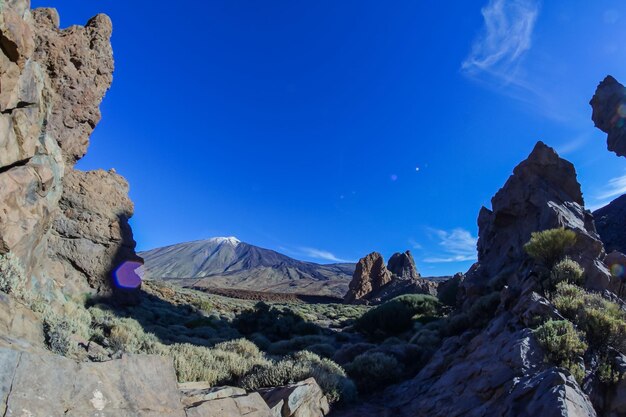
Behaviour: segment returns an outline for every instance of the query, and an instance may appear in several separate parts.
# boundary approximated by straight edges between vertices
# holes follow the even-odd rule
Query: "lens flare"
[[[620,117],[622,118],[626,118],[626,104],[623,103],[619,105],[618,108],[617,112]]]
[[[614,264],[610,266],[611,274],[614,277],[618,277],[620,278],[624,277],[624,271],[625,273],[624,266],[620,264]]]
[[[126,289],[136,289],[140,287],[144,273],[144,268],[143,263],[136,261],[127,261],[123,263],[114,271],[113,276],[115,285],[119,288]]]

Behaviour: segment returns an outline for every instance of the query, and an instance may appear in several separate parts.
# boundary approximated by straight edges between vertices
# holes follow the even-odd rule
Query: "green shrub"
[[[307,350],[311,351],[310,346],[320,344],[325,344],[332,343],[333,339],[331,337],[319,335],[309,335],[305,336],[297,336],[287,340],[283,340],[273,343],[268,347],[267,351],[272,354],[280,355],[284,355],[303,350]]]
[[[346,365],[346,371],[350,377],[354,380],[360,393],[369,393],[373,391],[382,389],[396,382],[400,379],[401,375],[400,365],[397,360],[393,357],[381,352],[376,352],[372,353],[366,352],[357,356],[353,361]]]
[[[609,346],[626,353],[626,313],[617,304],[605,299],[599,294],[590,293],[576,286],[563,282],[557,285],[553,300],[553,303],[563,316],[577,324],[580,329],[584,332],[588,343],[593,349],[605,353]]]
[[[467,312],[469,322],[473,328],[480,328],[486,325],[495,315],[501,299],[500,292],[496,291],[478,298],[472,305]]]
[[[266,387],[272,387],[290,384],[301,381],[310,377],[314,377],[331,404],[339,402],[346,403],[353,401],[356,397],[356,389],[354,383],[347,377],[345,372],[339,365],[328,359],[322,358],[311,352],[303,351],[287,357],[277,362],[273,362],[256,366],[249,371],[240,381],[240,386],[249,391],[254,391]]]
[[[579,363],[579,357],[583,355],[587,348],[587,346],[573,326],[571,322],[564,320],[549,320],[534,331],[537,340],[544,350],[546,356],[546,360],[559,366],[568,369],[576,379],[580,382],[584,376],[584,372]]]
[[[400,334],[412,328],[414,319],[420,319],[426,321],[440,316],[441,305],[437,298],[429,295],[417,294],[411,294],[397,297],[367,312],[356,321],[355,325],[355,329],[362,332],[381,339],[391,336]]]
[[[256,333],[262,333],[271,341],[275,341],[289,339],[296,335],[309,335],[321,333],[321,329],[313,323],[306,322],[302,316],[288,308],[283,308],[271,307],[265,303],[261,302],[256,304],[254,309],[242,312],[232,323],[238,331],[245,335],[250,335]]]
[[[569,258],[565,258],[554,265],[551,272],[552,285],[556,285],[561,282],[566,282],[572,284],[581,285],[584,280],[584,270],[577,262],[572,260]]]
[[[524,245],[525,251],[534,259],[550,269],[565,256],[566,252],[576,243],[576,234],[571,230],[560,228],[556,228],[532,233],[530,241]]]
[[[246,351],[245,356],[235,351],[231,351],[188,344],[175,344],[170,347],[169,353],[174,359],[174,364],[179,382],[207,381],[212,386],[228,384],[232,385],[240,378],[254,367],[261,365],[266,365],[270,363],[260,355],[256,356],[249,356],[253,351],[247,351],[248,347],[241,349],[244,345],[237,342],[240,351]],[[224,349],[233,346],[223,345]]]

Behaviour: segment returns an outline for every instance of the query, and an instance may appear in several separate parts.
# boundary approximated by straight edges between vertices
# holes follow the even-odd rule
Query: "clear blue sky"
[[[375,249],[386,256],[410,248],[423,275],[444,274],[466,270],[472,262],[477,215],[540,138],[575,163],[588,205],[597,206],[626,190],[626,161],[606,152],[605,135],[593,128],[588,102],[598,82],[609,73],[626,83],[626,3],[618,1],[549,0],[491,0],[442,2],[418,0],[386,2],[357,0],[283,1],[219,0],[176,3],[160,1],[35,0],[33,6],[56,6],[63,26],[82,24],[99,11],[110,15],[114,24],[113,44],[116,62],[114,82],[102,105],[103,119],[94,133],[88,155],[78,165],[80,169],[114,168],[129,180],[137,212],[132,222],[139,250],[214,236],[236,236],[244,241],[310,261],[355,260]]]

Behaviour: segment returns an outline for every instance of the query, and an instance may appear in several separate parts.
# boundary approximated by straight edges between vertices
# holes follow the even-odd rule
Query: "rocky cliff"
[[[48,299],[54,299],[62,293],[68,295],[89,293],[112,294],[111,275],[116,267],[128,260],[138,261],[128,221],[133,212],[133,206],[127,196],[128,186],[125,180],[112,171],[81,172],[74,169],[74,164],[86,153],[90,135],[100,119],[99,104],[112,81],[113,61],[110,39],[112,28],[110,19],[104,15],[95,16],[85,25],[59,29],[59,16],[54,9],[39,9],[31,11],[27,0],[0,1],[0,254],[10,253],[18,258],[24,270],[27,290]]]
[[[626,195],[622,195],[609,203],[609,204],[593,212],[596,228],[605,246],[605,250],[609,253],[613,251],[626,252]]]

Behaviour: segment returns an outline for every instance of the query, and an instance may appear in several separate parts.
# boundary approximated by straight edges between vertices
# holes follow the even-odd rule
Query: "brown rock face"
[[[417,271],[414,259],[410,251],[407,251],[403,253],[395,253],[388,261],[387,269],[400,280],[416,280],[421,277],[418,271]]]
[[[348,303],[353,303],[361,300],[365,300],[369,294],[379,289],[391,281],[392,277],[385,265],[383,257],[380,253],[374,252],[361,259],[358,262],[351,282],[350,283],[348,292],[343,300]]]
[[[110,43],[111,23],[108,17],[99,15],[90,20],[85,27],[75,26],[62,30],[58,29],[59,17],[54,9],[30,10],[28,0],[0,1],[0,253],[13,252],[24,266],[31,287],[47,298],[54,298],[61,288],[70,293],[94,290],[110,292],[110,279],[104,271],[113,263],[135,258],[131,231],[127,221],[132,214],[132,205],[127,197],[127,186],[121,177],[106,172],[84,173],[73,170],[73,164],[85,154],[91,133],[100,119],[99,105],[112,80],[113,61]]]
[[[587,279],[586,286],[595,289],[606,289],[610,283],[610,274],[602,262],[604,255],[603,245],[596,232],[591,213],[585,210],[580,186],[577,181],[574,166],[567,161],[560,158],[554,150],[539,141],[528,158],[516,167],[511,177],[492,199],[492,210],[483,207],[478,218],[479,231],[478,250],[478,261],[468,272],[464,286],[469,293],[497,283],[527,286],[532,284],[528,277],[529,258],[522,247],[530,238],[532,232],[561,227],[573,230],[577,235],[576,247],[572,251],[572,258],[577,261],[585,268]]]
[[[592,118],[596,127],[608,134],[607,139],[607,146],[608,150],[614,152],[619,156],[626,156],[626,88],[611,76],[607,76],[599,85],[590,103],[593,109]]]

